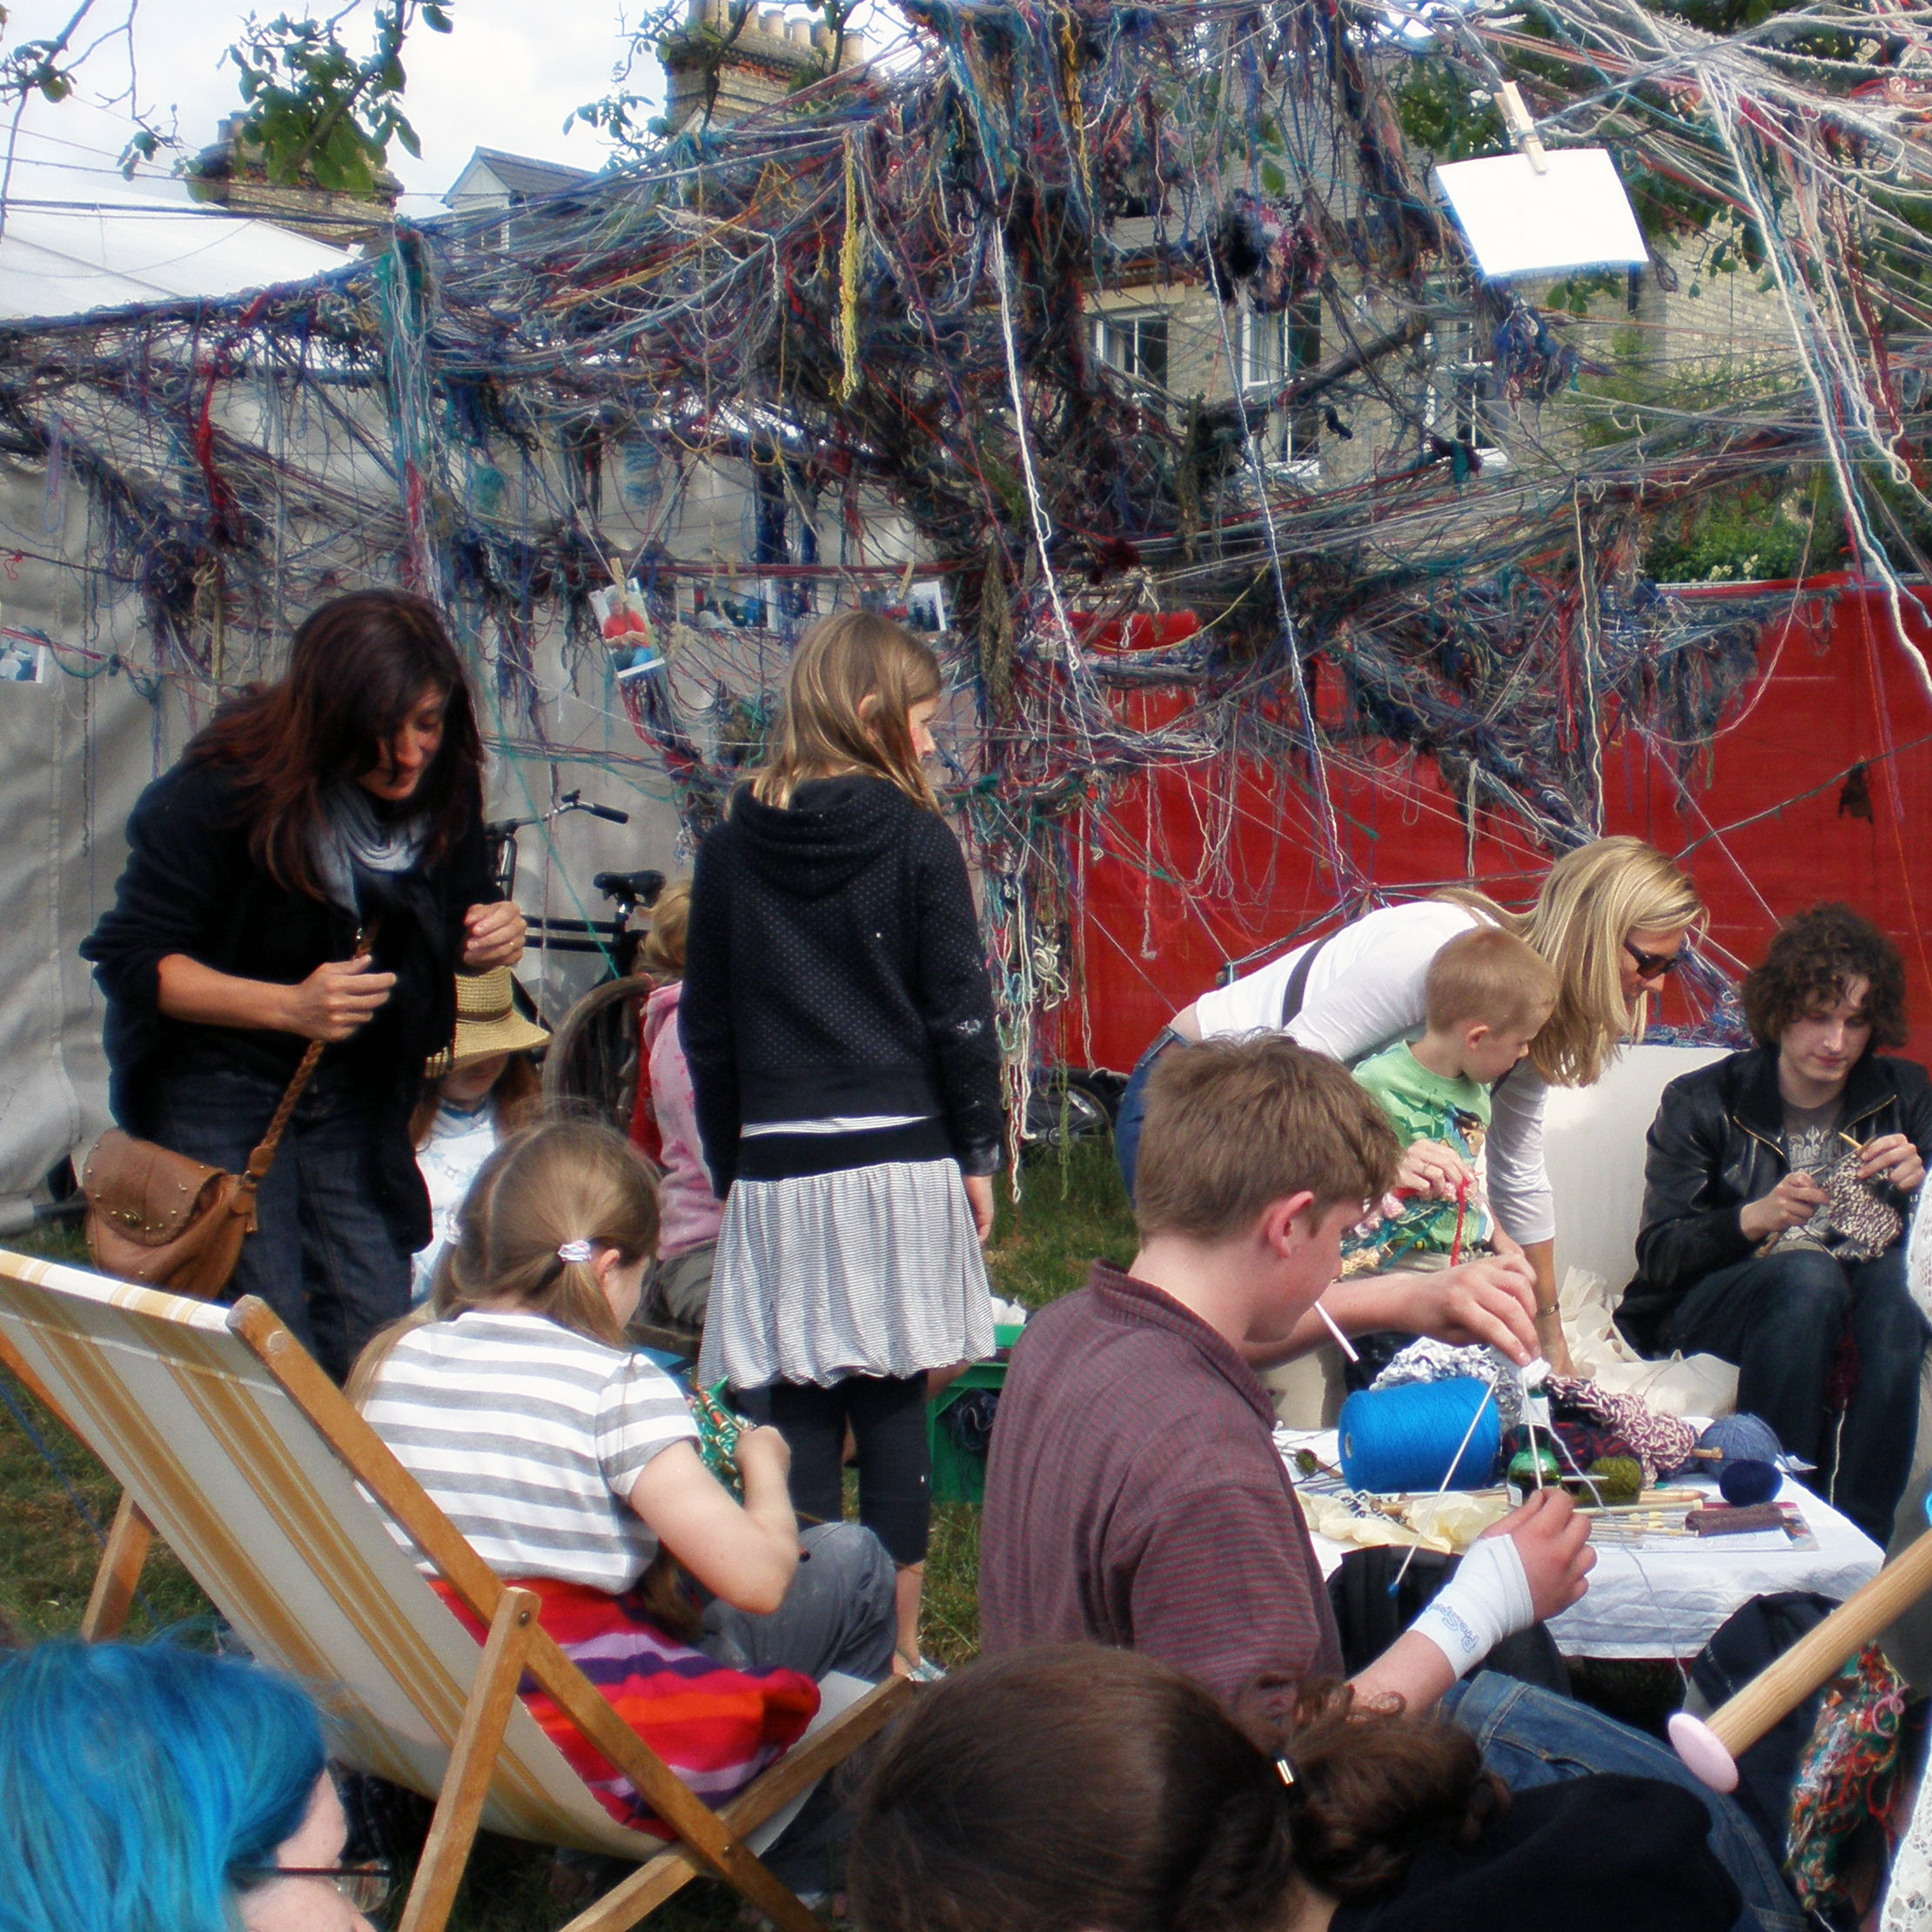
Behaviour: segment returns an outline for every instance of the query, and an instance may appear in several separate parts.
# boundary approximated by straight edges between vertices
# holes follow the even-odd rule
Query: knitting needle
[[[1360,1354],[1318,1298],[1314,1305],[1315,1310],[1329,1330],[1334,1339],[1352,1363],[1360,1363]]]
[[[1465,1435],[1450,1461],[1435,1493],[1439,1498],[1446,1493],[1447,1487],[1470,1442],[1484,1409],[1493,1397],[1493,1386],[1486,1382],[1483,1393],[1473,1411]],[[1422,1546],[1417,1532],[1419,1540],[1411,1546],[1387,1590],[1390,1598],[1395,1597],[1417,1551]]]

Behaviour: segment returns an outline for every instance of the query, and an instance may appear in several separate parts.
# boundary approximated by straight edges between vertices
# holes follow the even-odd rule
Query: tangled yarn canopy
[[[337,587],[400,579],[445,601],[491,701],[493,748],[515,767],[574,756],[674,798],[688,828],[701,829],[758,744],[791,637],[834,601],[902,602],[914,574],[942,587],[957,692],[949,778],[983,871],[1018,1079],[1033,1016],[1067,990],[1050,943],[1078,896],[1079,856],[1122,783],[1154,768],[1223,763],[1278,772],[1281,835],[1322,852],[1338,901],[1371,893],[1338,837],[1331,775],[1393,744],[1436,761],[1453,794],[1555,849],[1600,830],[1605,738],[1638,733],[1692,786],[1701,748],[1755,667],[1758,613],[1671,598],[1641,574],[1654,518],[1791,473],[1828,473],[1856,564],[1889,582],[1922,506],[1931,8],[1802,6],[1722,35],[1633,3],[1573,0],[1412,20],[1330,1],[1152,5],[906,3],[906,57],[818,81],[751,120],[694,129],[547,203],[399,228],[387,250],[312,284],[0,328],[0,448],[85,490],[90,607],[135,600],[152,651],[138,673],[211,695],[274,667],[290,615]],[[1482,283],[1432,196],[1408,110],[1422,65],[1465,108],[1510,71],[1522,78],[1548,139],[1607,143],[1655,235],[1743,260],[1781,319],[1752,345],[1748,378],[1619,387],[1604,323]],[[1186,389],[1146,357],[1110,355],[1095,323],[1111,293],[1192,286],[1218,372]],[[743,480],[739,554],[688,540],[695,495],[723,471]],[[1350,460],[1332,472],[1283,458],[1270,422],[1310,422]],[[1322,352],[1258,362],[1251,346],[1271,318],[1298,324]],[[558,723],[564,690],[613,728],[593,739]],[[1213,841],[1190,889],[1240,893]],[[620,585],[635,621],[610,638],[607,591]],[[1506,466],[1482,426],[1508,420]]]

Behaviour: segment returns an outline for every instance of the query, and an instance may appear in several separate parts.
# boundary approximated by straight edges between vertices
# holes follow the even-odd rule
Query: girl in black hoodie
[[[1002,1134],[998,1050],[985,960],[963,859],[922,768],[943,683],[935,654],[896,624],[869,612],[846,612],[815,626],[795,651],[773,754],[702,844],[694,878],[681,1023],[708,1166],[725,1206],[700,1375],[771,1392],[771,1418],[792,1446],[792,1493],[802,1514],[839,1519],[843,1443],[849,1426],[859,1448],[860,1511],[899,1566],[900,1652],[906,1668],[918,1667],[918,1609],[929,1517],[925,1372],[988,1354],[994,1338],[981,1247],[992,1225],[991,1179]]]

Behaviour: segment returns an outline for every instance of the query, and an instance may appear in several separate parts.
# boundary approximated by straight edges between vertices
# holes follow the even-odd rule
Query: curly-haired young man
[[[1745,1016],[1757,1045],[1674,1081],[1665,1090],[1649,1136],[1637,1278],[1626,1293],[1619,1319],[1639,1347],[1710,1352],[1740,1366],[1738,1408],[1766,1419],[1790,1452],[1818,1464],[1837,1505],[1882,1545],[1910,1464],[1926,1326],[1905,1289],[1903,1225],[1932,1154],[1932,1083],[1918,1063],[1874,1051],[1905,1042],[1904,973],[1897,951],[1877,929],[1841,903],[1820,903],[1787,922],[1742,987]],[[1849,1340],[1855,1376],[1834,1459],[1826,1399],[1844,1341]]]

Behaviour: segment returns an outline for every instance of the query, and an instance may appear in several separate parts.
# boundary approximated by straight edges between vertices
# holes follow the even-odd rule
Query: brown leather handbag
[[[244,1238],[257,1227],[257,1191],[271,1167],[289,1118],[324,1050],[324,1042],[309,1044],[265,1133],[239,1175],[211,1167],[114,1128],[103,1134],[86,1162],[80,1185],[88,1203],[84,1237],[93,1265],[102,1274],[191,1297],[212,1300],[225,1289],[238,1263]]]

